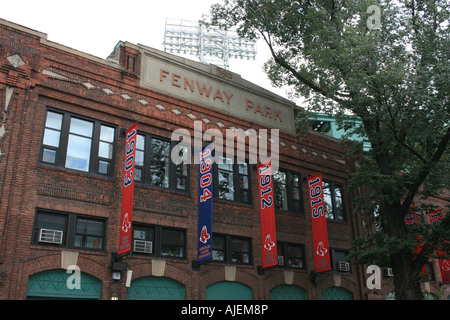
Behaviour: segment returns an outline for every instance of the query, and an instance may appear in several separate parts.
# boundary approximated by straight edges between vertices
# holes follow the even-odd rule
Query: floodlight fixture
[[[237,32],[232,30],[225,30],[214,27],[207,27],[198,21],[172,19],[166,18],[164,38],[164,51],[172,53],[193,55],[197,57],[201,63],[212,64],[229,69],[229,58],[237,58],[251,60],[256,58],[256,41],[245,39],[238,36]]]

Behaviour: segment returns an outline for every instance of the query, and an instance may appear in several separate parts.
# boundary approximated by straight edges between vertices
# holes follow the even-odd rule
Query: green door
[[[232,282],[222,281],[224,282],[219,282],[211,285],[206,288],[206,299],[209,300],[252,300],[253,296],[252,289],[242,284],[236,282]]]
[[[101,299],[101,281],[94,277],[80,271],[80,282],[79,288],[74,287],[71,276],[75,273],[71,272],[67,273],[66,269],[58,269],[41,272],[30,276],[28,281],[27,292],[27,299],[40,299],[38,300],[47,299]]]
[[[270,299],[273,300],[306,300],[308,299],[308,295],[306,290],[300,287],[293,285],[280,285],[278,286],[273,288],[270,292]]]
[[[185,300],[185,286],[181,283],[169,278],[163,277],[147,276],[149,277],[142,277],[131,281],[130,287],[128,289],[127,295],[127,299],[134,300]]]
[[[354,299],[353,294],[352,292],[344,288],[340,287],[332,287],[325,289],[322,293],[322,300],[352,300]]]

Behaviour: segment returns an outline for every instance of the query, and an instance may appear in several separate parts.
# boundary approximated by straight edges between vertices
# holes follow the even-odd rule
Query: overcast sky
[[[101,58],[107,58],[119,41],[126,41],[136,44],[141,44],[158,49],[163,50],[165,24],[166,18],[172,18],[190,20],[200,20],[203,14],[208,14],[211,4],[224,0],[124,0],[78,0],[74,1],[62,0],[16,0],[3,3],[0,13],[0,18],[16,23],[47,34],[48,39],[74,49],[94,55]],[[268,60],[270,54],[263,42],[257,42],[257,60],[230,60],[230,70],[239,74],[244,78],[279,95],[286,96],[283,90],[272,88],[268,79],[262,70],[263,63]]]

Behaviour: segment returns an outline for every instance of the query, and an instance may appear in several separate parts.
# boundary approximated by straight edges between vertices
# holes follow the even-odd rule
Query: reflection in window
[[[137,181],[164,188],[187,191],[188,187],[189,166],[184,162],[177,165],[171,161],[171,155],[172,145],[170,141],[157,138],[147,134],[138,134],[136,144],[135,181]],[[180,157],[183,157],[184,154],[189,155],[187,147],[180,147]]]
[[[44,132],[42,143],[41,162],[84,172],[93,172],[108,175],[112,175],[112,164],[114,156],[115,130],[114,128],[102,124],[98,121],[83,120],[68,113],[60,113],[48,110],[46,116]]]
[[[219,198],[229,200],[234,200],[234,189],[233,166],[233,160],[229,158],[223,158],[222,163],[218,163],[218,176],[219,194]]]
[[[345,213],[343,203],[343,199],[342,186],[338,184],[332,183],[334,182],[323,181],[323,194],[325,205],[325,212],[327,219],[343,221],[345,220]]]
[[[300,175],[289,171],[280,170],[273,174],[273,184],[274,188],[275,208],[281,210],[297,213],[303,213],[301,194],[300,181]]]

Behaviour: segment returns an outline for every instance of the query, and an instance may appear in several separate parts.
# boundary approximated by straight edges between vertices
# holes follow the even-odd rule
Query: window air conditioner
[[[280,266],[284,266],[284,256],[278,256],[278,265]]]
[[[151,241],[135,240],[134,241],[134,247],[133,251],[135,252],[151,254],[152,252],[152,243]]]
[[[60,244],[62,243],[63,235],[63,231],[59,230],[44,229],[40,229],[39,234],[39,242],[50,243],[56,244]]]
[[[385,268],[384,271],[384,276],[387,277],[393,277],[394,275],[393,276],[393,272],[392,268]]]
[[[338,271],[345,272],[349,272],[351,271],[350,264],[349,262],[341,261],[339,261],[337,265]]]

